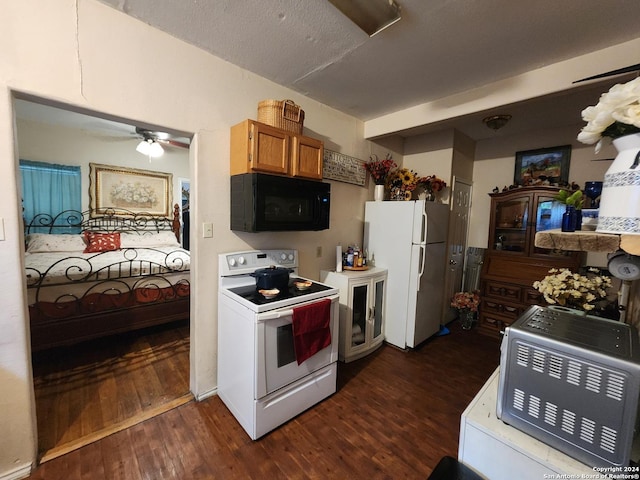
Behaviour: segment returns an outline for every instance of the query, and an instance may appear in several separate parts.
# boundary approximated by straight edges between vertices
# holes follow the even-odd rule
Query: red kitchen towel
[[[325,299],[318,302],[302,306],[293,308],[293,315],[292,322],[295,354],[298,365],[302,364],[304,361],[331,344],[331,333],[330,329],[331,309],[331,299]]]

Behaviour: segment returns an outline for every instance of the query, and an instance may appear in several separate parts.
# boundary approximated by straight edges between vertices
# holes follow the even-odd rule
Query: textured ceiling
[[[585,0],[577,1],[537,0],[528,2],[509,0],[397,0],[402,8],[402,20],[371,38],[325,0],[99,0],[109,6],[243,68],[365,121],[426,102],[433,101],[639,37],[640,0]],[[572,88],[563,94],[506,106],[502,111],[513,115],[513,119],[499,134],[511,134],[541,126],[552,127],[580,123],[579,113],[586,105],[593,104],[601,93],[618,79]],[[458,129],[477,141],[496,134],[482,124],[481,119],[492,110],[463,118],[455,118],[438,125],[426,125],[400,133],[406,136],[445,127]],[[640,56],[629,59],[628,65],[640,62]],[[593,74],[600,72],[595,64]]]
[[[639,37],[640,2],[636,0],[585,0],[577,1],[537,0],[529,2],[509,0],[397,0],[402,8],[402,20],[371,38],[351,22],[326,0],[163,0],[99,0],[123,12],[244,68],[349,114],[365,120],[485,85],[506,78]],[[637,57],[628,63],[639,63]]]

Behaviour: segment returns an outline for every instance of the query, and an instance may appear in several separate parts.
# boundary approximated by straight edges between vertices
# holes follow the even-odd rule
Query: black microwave
[[[330,205],[330,183],[258,173],[247,173],[231,176],[231,230],[250,232],[273,231],[317,231],[329,228]]]

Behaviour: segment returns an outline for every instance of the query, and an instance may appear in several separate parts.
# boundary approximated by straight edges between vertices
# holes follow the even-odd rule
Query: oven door
[[[300,303],[288,308],[261,313],[257,315],[256,400],[261,398],[336,361],[338,354],[338,295],[327,297],[332,301],[330,326],[331,332],[331,344],[306,360],[299,366],[296,360],[293,339],[292,320],[294,307],[311,304],[318,300]]]

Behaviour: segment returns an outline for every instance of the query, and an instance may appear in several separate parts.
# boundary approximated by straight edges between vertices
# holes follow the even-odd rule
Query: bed
[[[74,344],[83,341],[189,318],[190,272],[190,252],[181,247],[180,216],[179,207],[175,204],[172,218],[112,209],[105,209],[81,212],[68,210],[57,215],[37,215],[25,228],[25,270],[33,351]]]

